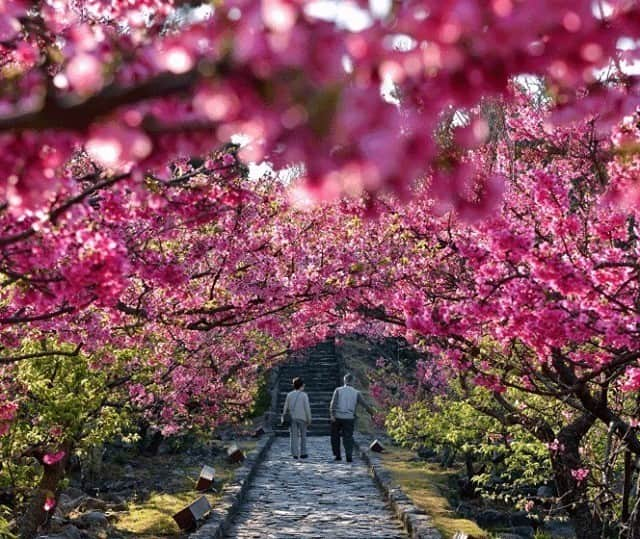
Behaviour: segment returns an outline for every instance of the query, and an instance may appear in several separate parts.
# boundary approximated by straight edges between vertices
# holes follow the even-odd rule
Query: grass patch
[[[487,533],[474,522],[458,516],[451,507],[448,498],[452,493],[449,484],[453,474],[451,470],[444,469],[436,464],[410,461],[414,454],[408,450],[392,447],[383,454],[382,459],[384,467],[390,471],[394,479],[415,504],[433,518],[434,524],[445,538],[451,538],[458,530],[474,537],[488,537]]]
[[[116,527],[119,531],[136,536],[159,535],[170,537],[180,535],[181,531],[173,519],[173,515],[189,504],[202,494],[195,491],[185,491],[174,493],[152,493],[148,499],[140,503],[132,503],[129,508],[129,513],[118,520]],[[207,495],[211,504],[215,503],[215,496]]]
[[[179,470],[183,472],[183,477],[177,484],[174,482],[168,483],[166,491],[158,492],[151,492],[146,499],[129,503],[128,511],[120,516],[115,524],[115,528],[126,537],[162,538],[181,537],[185,536],[171,517],[203,494],[195,490],[195,485],[199,475],[200,467],[189,466],[184,468],[179,465],[180,455],[147,458],[144,469],[137,472],[142,476],[148,473],[157,475],[160,469],[167,467],[163,472],[168,475],[173,471]],[[223,455],[214,459],[210,463],[216,470],[216,492],[209,492],[205,494],[213,508],[221,496],[220,492],[224,486],[233,477],[235,469],[240,465],[228,463]],[[246,454],[255,449],[257,441],[250,440],[237,443]],[[171,460],[175,461],[172,468]]]

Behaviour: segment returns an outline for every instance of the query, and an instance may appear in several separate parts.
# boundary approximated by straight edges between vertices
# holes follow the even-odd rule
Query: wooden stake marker
[[[215,468],[205,465],[204,465],[200,473],[198,481],[196,485],[196,490],[201,491],[206,490],[210,488],[213,482],[215,474]]]
[[[205,516],[212,508],[207,498],[203,496],[193,502],[188,506],[173,516],[173,518],[182,530],[192,530],[196,528],[197,521]]]
[[[244,454],[237,444],[232,444],[227,450],[227,457],[230,463],[238,463],[244,460],[245,457]]]
[[[369,449],[370,451],[379,452],[379,453],[384,451],[384,448],[377,439],[370,444]]]

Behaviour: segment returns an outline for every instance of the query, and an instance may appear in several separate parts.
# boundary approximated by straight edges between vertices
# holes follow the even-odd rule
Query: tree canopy
[[[638,224],[640,127],[638,66],[640,6],[636,0],[523,2],[507,0],[332,2],[281,0],[211,2],[0,0],[0,449],[8,458],[37,460],[46,480],[31,509],[50,509],[59,474],[70,454],[142,417],[168,434],[235,420],[250,407],[261,375],[289,351],[342,332],[403,336],[425,355],[412,383],[440,396],[453,389],[464,403],[446,413],[468,414],[469,406],[507,427],[527,431],[527,442],[547,449],[556,482],[585,538],[608,517],[588,504],[595,484],[583,447],[593,430],[603,427],[629,457],[640,458],[638,391],[640,387]],[[622,526],[639,527],[640,509],[631,507],[627,483],[618,495]],[[423,392],[407,393],[406,409],[423,410]],[[64,404],[60,395],[71,392],[79,397]],[[446,409],[438,400],[427,406]]]

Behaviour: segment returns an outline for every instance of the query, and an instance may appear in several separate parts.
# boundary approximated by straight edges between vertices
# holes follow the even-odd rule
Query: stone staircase
[[[333,341],[327,341],[307,350],[302,357],[280,366],[278,380],[277,403],[273,420],[273,429],[277,436],[288,435],[288,426],[280,426],[280,416],[287,393],[292,390],[292,379],[300,376],[305,382],[305,391],[309,397],[312,416],[312,424],[308,431],[309,436],[326,436],[330,435],[329,406],[334,389],[340,384],[340,366]]]

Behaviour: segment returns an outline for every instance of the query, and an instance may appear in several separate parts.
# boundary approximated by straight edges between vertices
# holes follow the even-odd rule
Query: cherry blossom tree
[[[15,373],[27,364],[74,358],[89,365],[116,400],[97,403],[96,415],[122,403],[170,433],[193,425],[210,426],[239,416],[251,401],[259,374],[290,349],[312,343],[333,331],[402,332],[438,356],[442,372],[488,390],[495,400],[488,412],[523,426],[545,443],[563,445],[564,451],[550,451],[557,483],[585,537],[591,537],[601,519],[586,503],[589,484],[579,446],[595,425],[605,425],[630,458],[640,455],[633,396],[640,383],[637,340],[638,57],[640,6],[636,0],[518,2],[477,0],[328,3],[286,0],[208,2],[0,0],[0,408],[0,440],[29,415]],[[52,424],[56,436],[43,433],[31,455],[51,472],[31,507],[36,528],[51,505],[65,462],[84,434],[64,437]],[[565,423],[549,425],[534,409],[520,410],[507,398],[510,389],[562,400],[576,411]],[[630,507],[630,472],[621,495],[624,526],[637,529],[640,509]],[[513,85],[540,84],[537,110]],[[272,171],[254,180],[246,167],[259,162]],[[301,170],[303,178],[287,186],[287,169]],[[118,359],[125,350],[140,350],[140,355]]]
[[[527,3],[523,2],[462,0],[450,1],[356,2],[329,5],[323,2],[283,0],[208,2],[62,2],[25,0],[3,4],[0,20],[4,82],[0,96],[3,162],[3,193],[11,208],[31,207],[69,180],[58,168],[81,146],[106,166],[140,175],[153,168],[161,172],[171,158],[227,142],[233,134],[242,133],[251,141],[242,151],[245,161],[269,160],[276,168],[304,162],[309,192],[317,198],[335,198],[339,193],[390,190],[406,194],[412,182],[431,173],[433,194],[451,203],[464,188],[464,166],[441,155],[434,133],[442,116],[452,110],[473,109],[486,97],[508,97],[511,81],[517,77],[541,77],[557,109],[557,120],[568,121],[597,111],[614,121],[638,105],[637,57],[638,3],[634,0]],[[479,118],[468,129],[468,142],[477,143],[486,137],[486,122]]]
[[[474,152],[476,167],[507,178],[503,204],[493,216],[471,224],[452,219],[436,227],[409,207],[403,209],[405,230],[413,237],[416,258],[406,262],[404,271],[408,276],[374,315],[426,346],[462,388],[484,387],[492,396],[493,403],[477,402],[478,409],[509,426],[520,425],[548,446],[560,498],[574,520],[579,537],[599,537],[607,509],[592,500],[592,489],[600,489],[602,499],[617,500],[621,511],[613,518],[621,533],[637,536],[637,506],[631,507],[631,482],[635,474],[629,464],[638,454],[637,368],[637,212],[634,189],[637,164],[638,116],[630,115],[610,134],[595,117],[571,129],[551,127],[549,111],[532,108],[525,98],[519,106],[504,108],[500,135]],[[588,472],[585,446],[594,427],[611,440],[602,475]],[[613,468],[625,461],[622,491],[611,492],[608,486]],[[540,396],[568,407],[563,417],[535,403]],[[411,203],[429,208],[429,201]]]

